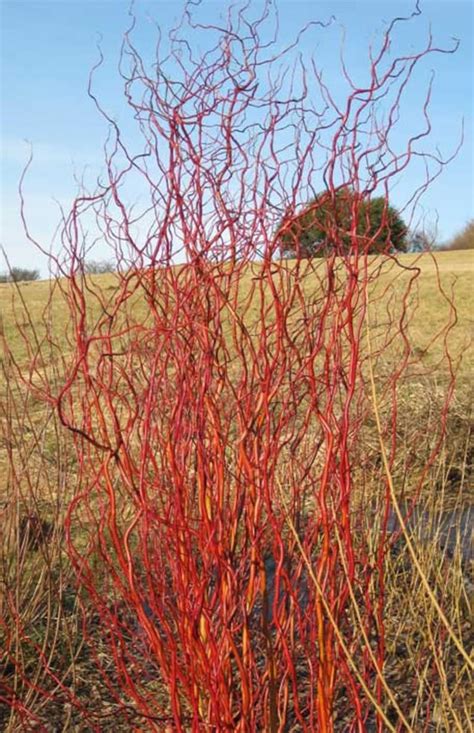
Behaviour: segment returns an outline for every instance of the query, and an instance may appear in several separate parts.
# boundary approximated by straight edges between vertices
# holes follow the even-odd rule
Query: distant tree
[[[436,245],[436,235],[426,230],[417,230],[408,234],[407,239],[407,247],[406,251],[412,253],[418,253],[432,251]]]
[[[376,253],[395,251],[406,252],[408,245],[408,229],[398,211],[387,203],[385,197],[357,200],[355,191],[346,187],[332,196],[324,192],[308,203],[301,213],[287,223],[283,220],[276,234],[282,257],[325,257],[332,253],[341,254],[348,252],[353,245],[352,224],[356,217],[355,235],[361,252]]]
[[[16,267],[12,267],[10,271],[0,274],[0,283],[16,282],[27,281],[33,281],[38,280],[40,275],[39,270]]]
[[[84,270],[86,274],[104,274],[108,273],[115,272],[116,268],[114,263],[111,261],[102,260],[104,261],[97,261],[91,260],[85,262],[84,266]]]
[[[458,234],[453,237],[443,249],[452,250],[459,250],[474,249],[474,219],[471,219]]]

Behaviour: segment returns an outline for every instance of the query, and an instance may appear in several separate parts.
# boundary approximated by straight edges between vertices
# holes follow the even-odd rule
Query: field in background
[[[444,352],[444,339],[439,337],[450,323],[447,343],[456,373],[459,399],[464,404],[468,402],[469,382],[474,366],[474,318],[472,293],[474,289],[474,256],[471,251],[453,251],[427,255],[401,255],[397,258],[406,270],[401,272],[396,268],[397,278],[393,281],[394,264],[385,260],[375,288],[368,289],[372,296],[370,312],[376,338],[378,330],[385,335],[384,317],[387,301],[397,299],[405,290],[408,278],[413,275],[413,268],[419,268],[421,272],[408,304],[409,334],[413,355],[410,384],[406,384],[407,402],[410,402],[410,389],[417,392],[416,401],[433,399],[436,388],[443,389],[449,379]],[[38,381],[38,375],[54,374],[59,386],[64,375],[63,368],[71,348],[67,335],[72,325],[69,321],[69,309],[62,288],[64,281],[41,281],[37,282],[0,285],[0,306],[2,335],[16,363],[13,371],[26,367],[32,368],[30,375],[33,384]],[[92,312],[99,318],[103,309],[96,294],[112,305],[119,286],[116,275],[88,276],[87,281]],[[240,300],[246,303],[245,321],[249,328],[258,323],[260,316],[257,297],[252,298],[251,289],[261,267],[255,264],[248,268],[237,284]],[[324,277],[324,262],[319,260],[315,269],[302,276],[306,297],[317,297],[319,285],[315,280],[315,272]],[[149,317],[146,305],[141,297],[131,296],[129,310],[135,323],[146,323]],[[44,428],[45,405],[35,399],[28,409],[28,421]],[[5,444],[0,449],[0,495],[8,491]],[[384,360],[397,360],[400,341],[398,337],[384,353]],[[0,382],[0,394],[5,397],[6,375],[5,370]],[[378,270],[380,258],[376,257],[370,259],[375,274]],[[280,264],[285,269],[292,271],[294,263],[290,260]],[[456,310],[455,316],[451,309],[451,298]],[[135,278],[132,274],[130,281],[132,291]]]
[[[472,345],[474,318],[472,306],[472,295],[474,283],[474,255],[472,251],[445,251],[430,255],[398,255],[397,260],[406,268],[420,267],[421,273],[418,283],[416,310],[411,328],[413,346],[429,360],[438,355],[429,351],[428,346],[434,334],[444,328],[449,314],[449,307],[439,288],[437,267],[439,271],[440,282],[447,296],[453,298],[457,312],[457,322],[450,333],[449,343],[454,357],[461,353],[460,376],[469,375],[474,365],[474,351]],[[25,363],[27,356],[24,337],[34,330],[40,339],[45,332],[44,320],[49,324],[59,343],[67,347],[67,343],[62,341],[70,312],[64,306],[64,298],[54,281],[45,281],[15,284],[0,284],[0,307],[2,332],[19,364]],[[117,289],[117,279],[114,274],[87,276],[91,292],[98,291],[112,304]],[[386,286],[402,292],[407,280],[398,273],[398,282],[391,283],[392,264],[388,262],[383,268],[384,277],[377,284],[378,294]],[[240,278],[239,289],[242,299],[246,297],[260,268],[257,263]],[[134,304],[134,315],[138,322],[146,316],[146,304],[139,301]],[[311,270],[305,280],[305,289],[308,294],[317,292]],[[251,305],[248,316],[250,322],[258,317],[257,307]],[[316,270],[324,274],[324,261],[316,261]],[[289,260],[281,265],[291,270],[295,263]],[[375,272],[380,258],[372,257]],[[383,311],[383,301],[378,310]]]

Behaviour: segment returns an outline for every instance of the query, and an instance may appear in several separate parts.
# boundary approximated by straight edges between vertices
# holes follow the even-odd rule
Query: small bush
[[[436,234],[430,231],[418,230],[409,234],[406,252],[412,253],[431,252],[436,246]]]
[[[40,275],[39,270],[35,269],[31,270],[26,268],[15,267],[5,273],[0,273],[0,283],[18,282],[25,281],[34,281],[38,280]]]
[[[92,260],[84,263],[84,270],[86,274],[103,274],[115,272],[116,268],[114,263],[110,261],[96,261]]]

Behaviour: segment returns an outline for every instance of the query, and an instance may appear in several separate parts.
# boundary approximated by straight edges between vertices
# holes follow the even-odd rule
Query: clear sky
[[[74,175],[94,181],[103,166],[102,147],[108,129],[87,94],[88,74],[97,57],[96,45],[99,36],[106,61],[98,76],[97,91],[109,110],[120,120],[124,113],[121,81],[117,72],[117,60],[123,33],[128,24],[128,3],[120,0],[1,0],[1,220],[0,241],[7,252],[12,265],[39,267],[45,272],[44,261],[24,237],[19,217],[18,181],[29,154],[28,140],[33,145],[34,161],[25,184],[28,218],[33,233],[48,248],[58,220],[58,202],[67,208],[76,189]],[[409,99],[413,100],[413,124],[432,69],[436,72],[430,113],[433,129],[431,144],[447,154],[456,146],[464,117],[465,142],[461,152],[423,198],[421,212],[429,223],[438,218],[439,239],[444,241],[457,232],[474,213],[473,158],[473,0],[426,0],[421,2],[422,16],[405,28],[403,41],[409,48],[420,48],[430,27],[438,45],[449,46],[454,36],[461,41],[457,54],[432,57],[414,80]],[[279,0],[281,42],[288,40],[296,30],[310,19],[327,19],[333,14],[346,29],[346,53],[351,70],[366,65],[368,45],[393,16],[407,14],[415,5],[407,0],[349,0],[345,2],[317,0]],[[150,49],[155,29],[146,17],[148,13],[165,32],[180,14],[182,0],[136,0],[135,10],[139,21],[135,37],[137,45]],[[340,30],[338,24],[324,40],[318,35],[318,62],[337,89],[339,72],[338,61]],[[204,20],[215,20],[228,4],[227,0],[202,0],[200,11]],[[313,51],[313,37],[309,34],[302,43],[302,53]],[[395,196],[406,197],[411,181],[403,181]],[[199,44],[201,38],[196,34],[189,43]]]

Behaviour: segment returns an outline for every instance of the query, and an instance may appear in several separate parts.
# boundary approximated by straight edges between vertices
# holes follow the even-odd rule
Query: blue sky
[[[76,190],[75,175],[94,181],[103,166],[102,147],[108,128],[86,93],[89,72],[97,57],[96,46],[99,36],[106,61],[97,78],[96,89],[101,100],[117,119],[127,125],[121,83],[116,68],[123,33],[128,24],[128,2],[91,0],[0,0],[2,33],[1,44],[1,219],[0,240],[13,266],[39,266],[45,273],[45,262],[24,236],[19,216],[18,181],[29,154],[28,140],[33,146],[34,160],[25,183],[28,220],[34,235],[48,249],[58,221],[58,203],[67,208]],[[457,145],[463,117],[465,141],[462,151],[424,196],[419,214],[429,224],[438,219],[439,238],[444,241],[458,231],[474,213],[473,156],[473,1],[427,0],[421,3],[423,15],[404,28],[402,42],[407,49],[421,47],[430,25],[437,44],[449,47],[453,36],[462,42],[456,55],[434,55],[415,76],[408,97],[414,111],[408,110],[407,126],[418,124],[420,106],[432,68],[436,72],[430,113],[433,129],[430,146],[448,154]],[[405,14],[415,6],[405,0],[328,2],[316,0],[279,0],[280,40],[285,43],[307,20],[336,17],[337,22],[328,34],[308,34],[299,49],[304,53],[314,51],[331,84],[337,91],[340,74],[338,63],[340,24],[346,28],[345,54],[354,73],[366,68],[367,48],[393,16]],[[181,1],[137,0],[135,10],[139,21],[135,36],[136,44],[149,54],[156,32],[148,13],[165,32],[180,14]],[[202,19],[214,21],[227,4],[226,0],[203,0],[200,9]],[[400,206],[414,186],[407,176],[393,195],[395,204]],[[189,41],[197,48],[206,41],[198,32]]]

